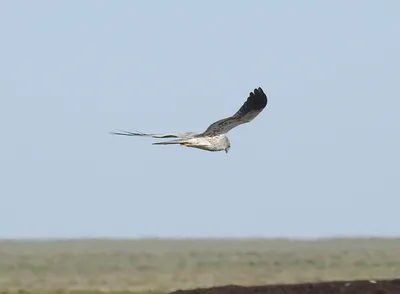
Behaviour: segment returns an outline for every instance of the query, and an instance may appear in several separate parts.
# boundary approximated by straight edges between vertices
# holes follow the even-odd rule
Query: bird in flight
[[[143,136],[155,138],[177,138],[173,140],[157,142],[153,143],[153,145],[164,145],[177,144],[188,147],[196,148],[209,151],[223,151],[228,152],[231,145],[229,140],[226,134],[232,129],[240,125],[251,121],[260,114],[267,104],[267,97],[260,86],[249,94],[248,98],[237,112],[232,116],[217,121],[213,123],[202,133],[191,132],[163,134],[153,134],[137,132],[119,131],[121,132],[112,132],[110,134],[130,136]]]

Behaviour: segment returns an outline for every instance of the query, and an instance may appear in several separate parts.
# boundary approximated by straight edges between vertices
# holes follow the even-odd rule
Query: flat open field
[[[400,239],[339,239],[308,241],[274,240],[262,239],[191,239],[187,240],[148,239],[144,240],[71,240],[49,241],[0,241],[0,292],[24,290],[43,292],[59,290],[69,291],[78,290],[171,292],[180,289],[189,289],[222,285],[258,285],[329,281],[333,280],[390,279],[400,277]]]

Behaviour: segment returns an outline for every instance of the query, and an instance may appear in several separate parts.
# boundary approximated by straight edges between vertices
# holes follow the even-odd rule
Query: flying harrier
[[[204,132],[200,133],[190,132],[171,134],[149,134],[138,132],[130,132],[126,131],[116,132],[111,132],[111,134],[131,136],[146,136],[156,138],[178,138],[174,140],[158,142],[153,143],[153,145],[160,145],[179,144],[183,146],[191,147],[209,151],[223,151],[228,152],[230,148],[230,142],[226,134],[232,129],[240,125],[251,121],[264,109],[267,104],[267,96],[260,87],[259,88],[250,93],[247,99],[241,107],[233,116],[219,120],[210,125]]]

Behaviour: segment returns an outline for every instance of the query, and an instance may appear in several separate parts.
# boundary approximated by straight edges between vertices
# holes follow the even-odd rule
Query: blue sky
[[[400,83],[400,2],[396,1],[259,1],[23,1],[3,1],[0,5],[0,76],[1,186],[0,238],[27,237],[316,237],[353,235],[400,236],[400,176]],[[232,145],[230,152],[209,152],[177,146],[152,146],[153,139],[113,136],[108,133],[117,129],[157,132],[203,131],[211,122],[233,114],[242,105],[250,91],[259,86],[268,94],[269,102],[262,114],[249,124],[234,129],[228,134]]]

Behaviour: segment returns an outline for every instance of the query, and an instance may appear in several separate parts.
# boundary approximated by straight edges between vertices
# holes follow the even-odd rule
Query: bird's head
[[[225,136],[226,140],[226,144],[224,145],[226,145],[225,149],[224,149],[227,154],[231,146],[230,143],[229,139],[226,137]]]

